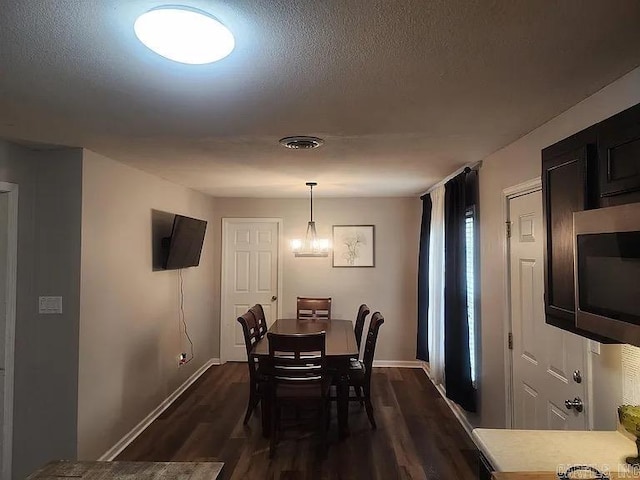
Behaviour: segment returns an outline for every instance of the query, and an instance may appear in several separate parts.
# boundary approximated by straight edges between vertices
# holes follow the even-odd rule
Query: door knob
[[[573,373],[573,380],[577,383],[581,383],[582,381],[582,376],[580,370],[575,370]]]
[[[271,301],[273,302],[277,300],[277,295],[276,297],[275,295],[271,297]]]
[[[579,397],[575,397],[574,400],[568,400],[570,399],[565,400],[565,405],[567,409],[572,410],[570,409],[574,409],[579,413],[583,411],[583,405],[582,401]]]

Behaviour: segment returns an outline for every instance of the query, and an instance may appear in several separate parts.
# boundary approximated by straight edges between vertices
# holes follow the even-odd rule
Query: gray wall
[[[354,319],[359,305],[364,302],[374,311],[380,310],[386,318],[381,331],[376,352],[377,360],[415,360],[417,295],[417,259],[421,201],[416,198],[316,198],[314,200],[314,216],[320,237],[331,238],[333,224],[375,224],[375,268],[332,268],[331,255],[327,258],[295,258],[289,248],[289,240],[304,237],[309,213],[309,199],[297,199],[216,198],[216,220],[214,224],[216,295],[219,295],[221,244],[221,218],[226,217],[282,217],[284,233],[283,311],[284,317],[296,314],[296,296],[332,296],[332,315],[337,318]],[[217,324],[215,338],[221,338]],[[221,318],[221,322],[236,320]],[[219,351],[216,344],[216,357]]]
[[[44,463],[53,459],[75,459],[76,449],[79,298],[80,278],[81,150],[31,151],[0,140],[0,180],[19,184],[18,257],[14,411],[13,478],[22,478]],[[63,295],[63,315],[38,315],[37,298],[41,295]]]
[[[78,458],[96,459],[106,452],[172,393],[201,366],[215,355],[216,346],[214,309],[219,305],[214,256],[220,254],[215,249],[214,200],[210,197],[85,150],[83,162],[82,237],[82,280],[79,355],[78,422]],[[195,347],[195,360],[178,368],[179,352],[190,352],[186,341],[181,339],[179,331],[179,271],[152,271],[151,213],[153,209],[209,220],[200,266],[183,270],[185,316]]]
[[[546,147],[583,129],[640,102],[640,69],[636,69],[517,141],[484,159],[480,174],[480,206],[481,260],[481,317],[482,327],[480,394],[480,418],[473,417],[472,422],[488,427],[505,427],[505,365],[504,356],[505,346],[503,340],[505,316],[504,307],[505,261],[504,256],[503,189],[540,176],[541,172],[541,150]],[[594,406],[594,425],[598,428],[615,428],[615,406],[621,397],[621,380],[620,347],[604,346],[602,354],[593,356]]]

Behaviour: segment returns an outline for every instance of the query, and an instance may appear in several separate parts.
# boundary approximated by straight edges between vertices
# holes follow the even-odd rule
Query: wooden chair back
[[[253,313],[249,310],[241,316],[236,319],[240,324],[243,330],[245,345],[248,359],[255,344],[262,338],[259,333],[258,324],[255,317]]]
[[[325,380],[326,373],[325,364],[325,358],[326,332],[322,332],[307,334],[279,334],[271,332],[267,333],[269,345],[269,355],[268,370],[271,382],[275,384],[303,385],[322,384]]]
[[[268,329],[265,315],[264,310],[261,304],[257,304],[252,307],[248,310],[254,315],[257,323],[258,333],[261,339],[266,334]]]
[[[316,298],[308,297],[297,297],[297,319],[331,319],[331,305],[332,301],[331,297]]]
[[[251,309],[236,319],[242,327],[247,356],[247,363],[249,371],[249,399],[247,409],[243,423],[246,425],[251,415],[253,410],[259,401],[258,385],[259,381],[259,364],[257,358],[251,354],[255,345],[262,337],[259,332],[258,323]]]
[[[379,312],[375,312],[371,318],[366,340],[364,352],[363,362],[365,366],[365,375],[370,379],[377,340],[380,326],[385,322],[384,318]]]
[[[268,332],[269,353],[267,364],[268,387],[271,404],[271,426],[270,457],[273,457],[277,440],[282,407],[286,405],[298,408],[307,408],[312,405],[318,408],[322,414],[321,424],[323,435],[323,443],[326,443],[326,431],[325,427],[328,412],[328,392],[330,384],[330,378],[326,369],[325,358],[326,332],[322,331],[317,333],[305,334],[279,334],[272,332]]]
[[[370,311],[369,307],[365,304],[361,304],[358,310],[356,321],[354,327],[354,332],[356,339],[358,350],[360,353],[362,335],[366,318]]]

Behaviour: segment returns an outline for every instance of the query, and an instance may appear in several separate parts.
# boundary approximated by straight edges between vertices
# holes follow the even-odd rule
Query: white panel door
[[[513,428],[523,429],[586,430],[588,426],[587,413],[586,340],[582,338],[546,324],[544,308],[543,246],[544,238],[542,215],[542,194],[538,191],[511,199],[509,203],[509,218],[511,223],[510,258],[511,315],[513,342],[512,361],[513,371],[512,379],[513,391]],[[578,397],[584,405],[582,412],[566,409],[565,400],[573,400]],[[575,380],[572,373],[576,370],[580,372],[581,382]]]
[[[252,306],[258,303],[262,305],[269,327],[277,317],[278,291],[279,221],[254,219],[252,222],[245,219],[223,219],[223,246],[222,259],[223,265],[221,327],[221,350],[223,361],[246,361],[246,353],[242,329],[236,319],[243,314]]]

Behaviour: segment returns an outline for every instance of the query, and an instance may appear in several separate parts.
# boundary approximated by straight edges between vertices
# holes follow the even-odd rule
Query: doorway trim
[[[224,217],[222,220],[222,245],[221,252],[220,303],[220,317],[219,321],[220,329],[220,338],[219,342],[220,358],[220,364],[226,363],[227,357],[225,350],[225,338],[223,334],[223,320],[222,316],[226,309],[227,300],[225,295],[224,284],[228,267],[225,260],[225,254],[227,246],[226,234],[230,224],[235,223],[246,223],[269,222],[277,223],[278,227],[278,272],[277,287],[278,305],[276,313],[277,318],[282,318],[282,298],[283,284],[284,252],[283,248],[284,244],[283,225],[283,219],[275,217],[253,217],[249,218],[243,217]]]
[[[510,247],[509,238],[506,233],[507,231],[507,224],[510,220],[510,201],[515,198],[542,190],[541,178],[537,177],[527,181],[507,188],[503,190],[502,211],[502,216],[504,229],[503,242],[503,249],[504,281],[503,290],[504,294],[503,315],[503,338],[504,360],[505,386],[505,420],[506,428],[513,429],[513,363],[512,352],[508,347],[509,335],[512,331],[511,304]]]
[[[7,243],[6,299],[5,340],[5,374],[4,379],[3,426],[2,437],[3,441],[2,456],[2,470],[1,474],[3,479],[10,479],[12,475],[12,450],[13,426],[14,371],[15,331],[16,316],[17,276],[18,215],[18,185],[6,182],[0,182],[0,192],[8,194]]]

